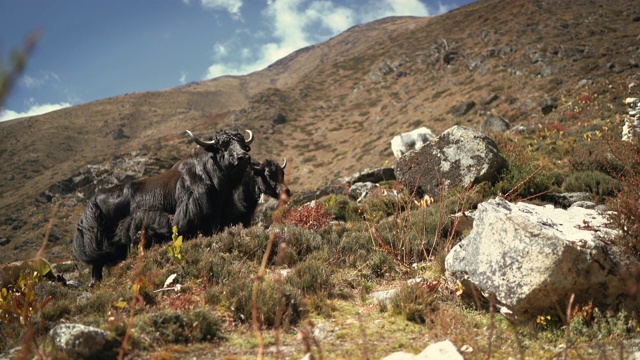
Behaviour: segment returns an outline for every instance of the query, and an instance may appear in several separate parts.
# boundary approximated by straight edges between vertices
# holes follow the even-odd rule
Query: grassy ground
[[[593,200],[637,215],[637,204],[619,199],[634,199],[629,186],[636,183],[639,157],[624,163],[624,176],[613,174],[619,160],[600,154],[620,145],[619,157],[638,154],[638,144],[611,143],[604,137],[587,141],[576,150],[562,136],[543,129],[529,136],[496,138],[511,167],[497,184],[484,184],[468,191],[452,190],[431,205],[411,199],[398,183],[385,182],[379,192],[357,204],[343,195],[330,195],[319,200],[315,206],[304,205],[295,197],[273,214],[276,223],[269,231],[259,226],[247,229],[233,228],[212,237],[194,239],[180,244],[177,234],[174,241],[142,253],[135,248],[129,259],[106,273],[105,280],[94,288],[71,288],[30,275],[11,291],[2,294],[0,351],[22,345],[27,352],[40,352],[43,357],[60,357],[45,335],[56,323],[80,323],[108,330],[122,347],[127,358],[177,359],[187,357],[218,359],[250,359],[262,353],[265,358],[301,358],[307,351],[326,359],[377,359],[396,351],[420,352],[426,345],[448,339],[469,359],[626,358],[640,347],[638,315],[573,303],[569,323],[557,311],[540,315],[535,323],[513,324],[489,307],[463,301],[455,284],[446,284],[443,262],[448,250],[470,230],[449,216],[500,193],[514,201],[527,198],[542,203],[541,192],[566,190],[569,185],[591,193]],[[85,285],[90,278],[85,266],[57,266],[57,270]],[[634,250],[638,233],[628,233],[619,242],[625,249]],[[377,303],[372,294],[393,289],[398,291],[385,302]],[[552,161],[554,151],[568,151],[567,161]],[[600,163],[600,170],[578,176],[583,167],[594,169]],[[552,138],[556,149],[550,152],[547,141]],[[176,278],[165,286],[166,280],[174,273]],[[583,152],[593,146],[592,157]],[[619,215],[618,222],[629,221]]]

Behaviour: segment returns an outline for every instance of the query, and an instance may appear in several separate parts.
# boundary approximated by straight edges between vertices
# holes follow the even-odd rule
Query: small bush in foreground
[[[301,307],[301,299],[299,293],[285,283],[269,276],[260,284],[258,296],[258,317],[261,324],[268,327],[273,327],[277,324],[281,324],[285,326],[298,324],[303,315],[303,310]],[[254,280],[249,278],[241,281],[236,282],[230,286],[225,295],[236,320],[245,323],[250,322],[252,317],[252,291]]]
[[[429,314],[435,312],[438,308],[436,300],[436,295],[433,290],[424,285],[425,284],[420,284],[407,285],[401,288],[397,294],[392,298],[390,303],[392,312],[393,314],[402,315],[406,320],[420,324],[425,324]]]
[[[148,315],[147,320],[140,330],[147,333],[154,341],[174,344],[194,342],[209,341],[220,336],[220,326],[217,319],[206,309],[196,309],[186,314],[172,310],[166,310]]]

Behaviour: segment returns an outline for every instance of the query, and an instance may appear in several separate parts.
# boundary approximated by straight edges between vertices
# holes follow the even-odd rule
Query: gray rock
[[[0,236],[0,246],[4,246],[10,243],[10,240],[2,236]]]
[[[394,168],[390,167],[381,167],[383,168],[366,169],[362,171],[343,179],[342,182],[352,185],[355,183],[369,182],[374,183],[379,183],[384,181],[395,180]]]
[[[328,338],[332,329],[330,325],[325,323],[321,323],[313,327],[313,334],[316,339],[322,340]]]
[[[561,194],[552,193],[545,196],[544,198],[548,201],[563,208],[569,208],[573,204],[580,201],[588,201],[591,197],[590,193],[584,192],[572,192],[570,193],[559,193]]]
[[[488,137],[473,129],[461,126],[454,126],[426,145],[419,150],[407,153],[398,160],[395,166],[396,177],[409,192],[420,198],[426,194],[436,198],[442,189],[458,186],[464,187],[477,184],[485,181],[494,182],[498,180],[499,176],[507,166],[507,162],[501,155],[494,141]]]
[[[528,131],[526,127],[520,124],[511,128],[511,129],[507,131],[507,133],[514,134],[523,135],[527,133]]]
[[[555,97],[547,97],[542,101],[541,106],[541,111],[543,115],[547,115],[557,108],[558,106],[558,99]]]
[[[54,342],[55,346],[69,358],[75,358],[82,359],[86,358],[105,359],[115,359],[117,354],[115,350],[117,343],[112,337],[110,333],[100,329],[79,324],[59,324],[50,331],[50,335]]]
[[[392,290],[379,291],[371,293],[372,300],[375,305],[388,305],[393,297],[399,292],[399,289],[390,289]]]
[[[454,107],[451,112],[453,116],[460,117],[464,116],[467,114],[475,107],[476,103],[473,101],[467,101]]]
[[[537,206],[521,202],[514,205],[499,197],[479,205],[475,215],[473,228],[469,235],[451,250],[445,260],[446,278],[452,282],[460,281],[466,295],[481,294],[483,299],[494,299],[501,312],[514,321],[525,321],[533,319],[538,315],[555,312],[558,304],[566,304],[571,294],[575,294],[575,304],[593,301],[593,306],[620,306],[637,309],[637,299],[629,296],[625,269],[629,266],[638,266],[637,261],[625,258],[605,241],[617,232],[605,227],[608,222],[607,216],[593,210],[576,207],[566,210],[555,208],[551,205]]]
[[[486,134],[499,133],[504,133],[510,129],[510,125],[508,121],[501,117],[497,115],[493,114],[488,114],[484,122],[482,123],[481,128],[482,132]]]
[[[481,105],[485,106],[489,105],[499,99],[499,95],[495,94],[491,94],[490,96],[485,99],[486,100],[481,101]]]
[[[590,201],[578,201],[574,203],[568,208],[580,207],[581,208],[590,209],[594,209],[596,208],[596,204]]]
[[[371,182],[360,182],[358,183],[354,183],[349,189],[348,194],[350,198],[354,200],[359,201],[365,198],[368,194],[372,188],[380,187],[379,185]]]
[[[263,194],[260,202],[253,216],[252,224],[260,224],[265,227],[269,226],[273,223],[272,216],[271,216],[279,206],[279,201]]]
[[[447,340],[441,342],[435,343],[428,346],[420,353],[416,355],[402,351],[391,354],[383,358],[383,360],[464,360],[463,356],[459,353],[454,344]]]

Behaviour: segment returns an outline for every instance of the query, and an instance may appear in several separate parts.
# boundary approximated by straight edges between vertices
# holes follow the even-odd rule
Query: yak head
[[[254,139],[251,131],[246,130],[249,136],[246,140],[240,132],[224,130],[216,133],[207,141],[202,140],[197,137],[188,130],[187,132],[196,144],[200,146],[209,156],[215,165],[222,173],[235,178],[241,177],[245,172],[251,162],[251,158],[249,154],[250,146]]]
[[[281,165],[271,160],[266,160],[260,164],[252,163],[251,168],[255,177],[258,179],[260,187],[263,193],[276,199],[285,194],[288,198],[291,194],[290,189],[285,185],[284,172],[287,162],[286,157],[282,165]]]

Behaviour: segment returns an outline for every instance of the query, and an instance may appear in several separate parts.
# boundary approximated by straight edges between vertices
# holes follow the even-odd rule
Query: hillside
[[[513,125],[533,126],[558,123],[580,134],[593,129],[597,120],[615,117],[624,112],[623,99],[637,90],[628,86],[640,83],[639,55],[640,10],[630,2],[586,0],[568,2],[554,1],[515,1],[483,0],[433,18],[390,18],[355,27],[324,43],[298,51],[258,72],[239,77],[224,77],[155,92],[133,93],[76,106],[39,116],[0,123],[0,163],[0,236],[11,241],[0,250],[0,263],[34,255],[44,236],[44,226],[52,215],[52,204],[37,198],[52,185],[79,174],[88,165],[100,164],[134,153],[148,156],[156,165],[147,174],[160,171],[191,150],[184,135],[185,128],[201,134],[225,127],[254,129],[257,137],[252,152],[257,158],[288,158],[287,176],[291,190],[311,189],[362,169],[395,162],[388,143],[394,134],[427,124],[437,134],[456,123],[478,128],[490,112],[506,119]],[[68,246],[84,204],[79,196],[75,201],[67,201],[58,209],[54,223],[59,240],[51,248],[52,259],[70,258]],[[588,111],[575,112],[576,105],[598,100]],[[543,105],[553,103],[550,114]]]

